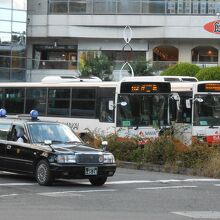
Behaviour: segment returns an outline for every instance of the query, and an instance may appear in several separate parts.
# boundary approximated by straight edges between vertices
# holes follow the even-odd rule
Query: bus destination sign
[[[220,83],[206,83],[202,84],[199,84],[198,87],[198,92],[220,92]]]
[[[121,93],[169,93],[170,91],[170,83],[166,82],[131,82],[122,82],[121,87]]]
[[[143,93],[147,92],[145,93],[156,92],[158,90],[158,86],[154,84],[144,84],[140,85],[132,85],[131,88],[131,92],[137,93],[135,92],[139,92],[138,93],[140,92]]]

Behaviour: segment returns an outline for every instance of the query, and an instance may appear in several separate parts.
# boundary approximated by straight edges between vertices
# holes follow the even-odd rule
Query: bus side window
[[[4,102],[5,102],[4,108],[7,109],[7,113],[11,113],[11,114],[15,113],[20,114],[24,113],[24,93],[25,89],[23,88],[6,88],[5,91],[5,98]]]

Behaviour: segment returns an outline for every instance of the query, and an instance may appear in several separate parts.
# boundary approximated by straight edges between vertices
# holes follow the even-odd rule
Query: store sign
[[[217,21],[213,21],[208,23],[204,25],[204,29],[209,32],[216,34],[220,34],[220,20],[215,20]]]

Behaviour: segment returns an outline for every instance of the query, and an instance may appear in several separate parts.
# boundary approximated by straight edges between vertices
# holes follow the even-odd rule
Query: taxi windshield
[[[80,143],[81,141],[72,131],[68,126],[61,124],[37,123],[33,123],[28,125],[30,132],[31,138],[33,143],[44,143],[44,142],[49,140],[50,141],[53,143],[76,143],[76,142]]]

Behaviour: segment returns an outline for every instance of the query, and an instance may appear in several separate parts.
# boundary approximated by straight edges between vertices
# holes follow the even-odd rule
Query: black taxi
[[[33,175],[40,185],[51,185],[56,178],[88,179],[92,185],[99,186],[104,184],[109,176],[113,176],[116,170],[116,166],[114,156],[109,152],[104,150],[91,148],[81,140],[68,126],[61,123],[48,121],[42,121],[38,119],[37,111],[33,110],[32,109],[30,117],[24,116],[10,117],[6,117],[6,112],[4,109],[0,109],[0,170]]]

